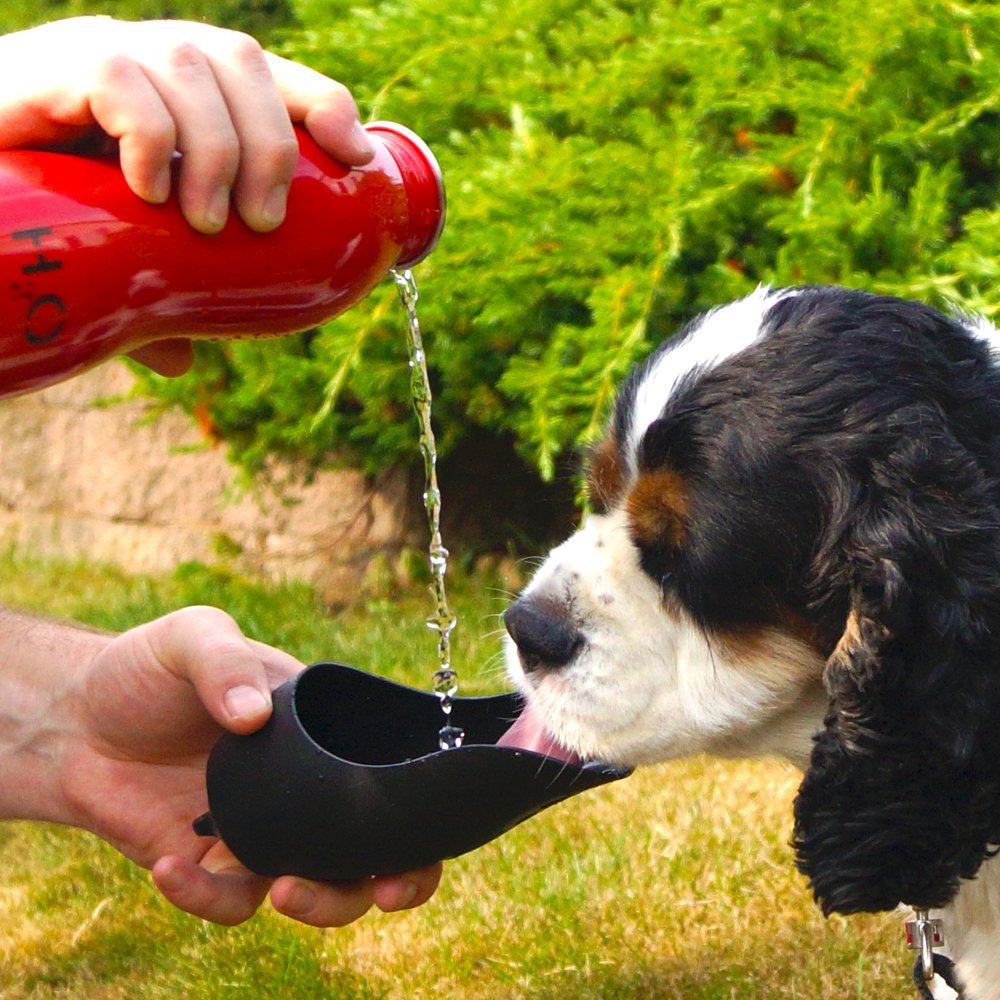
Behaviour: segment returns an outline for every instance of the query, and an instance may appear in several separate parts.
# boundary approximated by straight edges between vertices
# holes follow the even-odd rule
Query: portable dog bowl
[[[466,733],[462,747],[435,751],[443,718],[438,697],[340,664],[319,662],[273,691],[273,714],[262,730],[248,736],[224,735],[212,750],[206,771],[210,811],[194,822],[196,833],[221,837],[246,868],[265,876],[289,874],[325,881],[352,880],[375,874],[395,874],[466,853],[493,839],[543,809],[580,792],[627,776],[631,770],[597,763],[576,764],[513,747],[494,745],[520,713],[521,701],[516,695],[454,699],[451,721]]]

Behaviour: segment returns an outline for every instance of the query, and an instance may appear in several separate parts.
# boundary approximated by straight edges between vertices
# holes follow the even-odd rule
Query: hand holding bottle
[[[170,193],[173,155],[182,154],[177,190],[183,212],[193,228],[208,234],[225,226],[231,199],[247,226],[260,232],[274,229],[284,218],[285,199],[299,150],[291,123],[303,123],[325,152],[350,167],[370,162],[374,150],[360,123],[353,99],[343,86],[317,72],[267,52],[250,36],[210,25],[180,21],[124,22],[105,17],[78,17],[0,37],[0,63],[5,69],[0,95],[0,149],[72,146],[104,135],[118,142],[122,169],[131,190],[151,203],[163,203]]]
[[[13,68],[13,98],[0,86],[0,396],[36,390],[122,352],[163,374],[179,375],[191,365],[190,337],[272,336],[303,330],[326,321],[361,300],[394,267],[409,267],[432,250],[444,221],[444,192],[434,155],[407,129],[387,122],[360,126],[352,99],[341,86],[305,67],[270,56],[245,35],[185,22],[134,23],[86,17],[49,25],[0,40],[0,66]],[[48,88],[32,67],[45,51],[58,60],[61,42],[75,29],[77,46],[87,56],[68,56]],[[139,56],[123,55],[107,43],[108,32],[115,42],[132,44]]]

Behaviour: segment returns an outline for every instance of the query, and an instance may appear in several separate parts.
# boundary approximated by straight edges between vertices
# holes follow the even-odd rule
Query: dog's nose
[[[563,618],[528,598],[522,598],[509,606],[504,615],[505,626],[518,648],[525,671],[530,671],[563,666],[569,663],[584,643],[584,637]]]

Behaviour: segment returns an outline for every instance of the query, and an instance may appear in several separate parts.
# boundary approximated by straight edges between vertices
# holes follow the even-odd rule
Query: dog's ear
[[[933,436],[900,436],[889,454],[863,480],[843,481],[841,511],[822,561],[828,588],[822,599],[847,622],[824,670],[830,707],[796,800],[794,843],[798,863],[825,914],[892,909],[901,902],[927,908],[944,906],[953,896],[961,879],[973,877],[1000,837],[1000,516],[990,496],[994,489],[970,453],[938,426]]]

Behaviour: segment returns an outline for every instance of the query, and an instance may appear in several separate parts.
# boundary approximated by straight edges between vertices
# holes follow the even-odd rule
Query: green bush
[[[473,433],[508,437],[544,477],[552,477],[564,455],[598,433],[617,382],[632,362],[694,312],[750,291],[758,283],[838,282],[996,314],[1000,306],[994,257],[1000,234],[996,193],[1000,169],[1000,10],[995,4],[908,0],[841,0],[807,4],[770,0],[295,0],[296,26],[281,34],[285,52],[337,77],[353,90],[366,118],[391,118],[415,128],[439,155],[449,188],[449,220],[438,248],[417,270],[442,449],[448,452]],[[361,306],[316,332],[279,341],[206,346],[199,371],[178,383],[149,379],[156,394],[209,416],[238,459],[253,468],[274,452],[322,463],[338,452],[371,468],[416,457],[416,432],[409,405],[402,312],[388,281]]]

